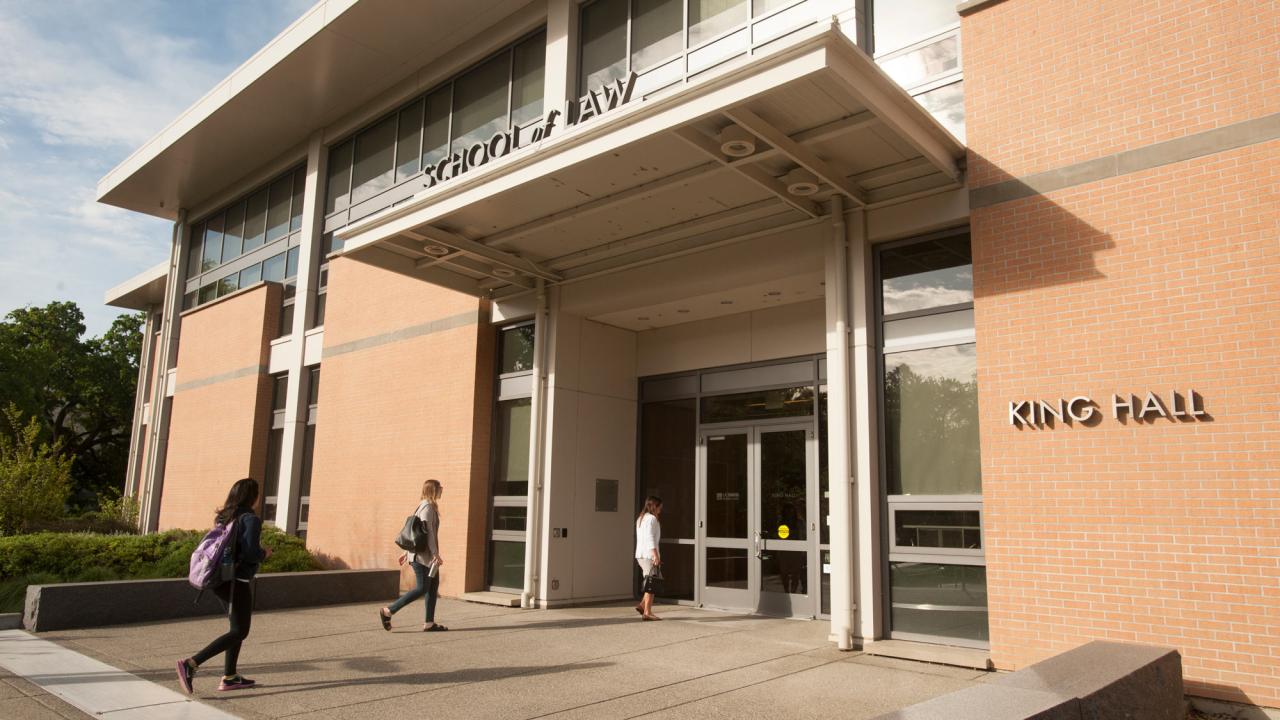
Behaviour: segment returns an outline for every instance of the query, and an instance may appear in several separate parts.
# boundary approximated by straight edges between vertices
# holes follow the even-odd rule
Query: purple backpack
[[[224,525],[217,525],[204,536],[192,554],[190,560],[188,580],[192,586],[202,591],[219,585],[234,578],[234,559],[233,554],[237,524],[234,519]]]

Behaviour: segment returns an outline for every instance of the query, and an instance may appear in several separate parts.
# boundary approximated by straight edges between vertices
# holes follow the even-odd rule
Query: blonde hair
[[[422,490],[421,499],[429,502],[433,504],[437,503],[442,491],[442,485],[437,479],[429,479],[424,482]]]

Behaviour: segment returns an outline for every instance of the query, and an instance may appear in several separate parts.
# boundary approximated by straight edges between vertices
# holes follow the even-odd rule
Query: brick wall
[[[1280,142],[1273,140],[972,211],[986,543],[993,659],[1000,668],[1018,668],[1095,638],[1175,646],[1182,653],[1188,693],[1280,707],[1280,387]],[[1011,0],[978,11],[963,20],[971,187],[986,185],[1278,111],[1275,86],[1280,48],[1275,2],[1135,2],[1065,3]],[[1210,420],[1119,422],[1111,417],[1110,394],[1193,389],[1201,395]],[[1008,422],[1008,401],[1091,395],[1105,416],[1097,425],[1015,430]]]
[[[331,262],[308,529],[308,546],[339,564],[356,568],[395,567],[399,551],[392,542],[407,515],[417,506],[423,481],[433,477],[443,482],[441,551],[447,563],[441,573],[443,594],[452,595],[481,587],[484,572],[493,340],[486,307],[480,300],[347,259]],[[413,575],[405,570],[401,584],[411,585]]]
[[[177,387],[173,399],[159,521],[159,529],[180,528],[206,529],[212,525],[214,511],[224,501],[231,483],[244,477],[264,478],[271,383],[266,371],[269,356],[269,343],[277,328],[281,288],[273,284],[265,284],[183,314],[177,366]]]

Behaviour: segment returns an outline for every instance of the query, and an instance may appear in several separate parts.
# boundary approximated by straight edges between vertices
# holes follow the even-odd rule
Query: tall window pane
[[[245,210],[245,202],[240,202],[228,209],[226,213],[224,239],[222,255],[223,262],[228,262],[241,254],[243,243],[243,233]]]
[[[282,252],[264,261],[262,279],[267,281],[276,282],[282,282],[285,276],[286,254]]]
[[[679,0],[634,0],[632,26],[632,68],[638,71],[682,51],[681,38],[683,27],[683,3]]]
[[[956,11],[957,3],[952,0],[917,0],[913,2],[903,2],[899,0],[883,0],[874,2],[873,17],[874,50],[878,54],[891,51],[903,47],[959,22],[959,17]]]
[[[497,461],[495,469],[493,495],[498,496],[527,495],[529,471],[528,467],[531,398],[498,402],[498,414]]]
[[[496,133],[505,130],[507,125],[510,58],[508,52],[504,52],[465,74],[454,82],[453,116],[454,136],[451,151],[458,152],[477,142],[486,141]]]
[[[516,327],[504,329],[501,334],[500,363],[500,374],[533,370],[534,325],[524,325]]]
[[[248,252],[263,245],[264,241],[268,201],[268,190],[264,188],[249,198],[247,206],[244,234],[244,252]]]
[[[271,242],[284,236],[288,231],[290,211],[290,203],[292,195],[292,176],[286,176],[277,180],[270,185],[269,206],[267,216],[266,242]]]
[[[968,344],[897,353],[886,354],[884,386],[888,491],[890,495],[981,494],[975,345]]]
[[[983,642],[989,639],[988,624],[986,568],[977,566],[935,564],[912,562],[890,562],[892,627],[894,631]]]
[[[694,47],[710,39],[747,21],[749,6],[746,0],[689,0],[689,46]]]
[[[239,277],[239,286],[243,288],[262,280],[262,263],[256,263],[241,271]]]
[[[190,232],[188,255],[188,279],[194,278],[202,272],[203,258],[203,247],[204,225],[200,224],[193,227]]]
[[[293,193],[291,201],[290,231],[301,229],[305,189],[305,179],[306,173],[304,169],[299,169],[293,175]]]
[[[641,424],[641,497],[653,494],[664,498],[664,511],[662,519],[663,538],[695,538],[696,496],[696,406],[693,398],[669,401],[645,403],[642,407]]]
[[[394,165],[394,152],[396,137],[396,116],[392,115],[376,125],[357,136],[356,141],[352,181],[351,203],[355,204],[374,196],[390,187],[393,183]]]
[[[448,154],[449,145],[450,117],[452,97],[451,86],[447,86],[427,96],[425,115],[422,166],[426,167],[436,164]]]
[[[349,204],[349,187],[350,183],[353,141],[349,140],[333,148],[330,153],[326,184],[326,214],[345,209]]]
[[[887,315],[969,302],[973,300],[972,266],[969,236],[961,235],[884,250],[880,256],[880,269],[883,312]]]
[[[543,110],[544,70],[546,51],[546,42],[545,33],[541,33],[517,46],[514,51],[511,96],[511,125],[521,125],[540,116]]]
[[[627,0],[598,0],[582,10],[581,21],[581,64],[579,81],[581,91],[595,89],[622,78],[626,73],[627,14],[628,10]]]
[[[423,102],[419,101],[400,111],[396,156],[396,169],[395,176],[396,182],[402,181],[418,172],[421,160],[420,156],[423,115]]]
[[[224,218],[221,214],[207,220],[204,244],[204,256],[203,269],[207,271],[219,265],[222,260],[222,234]]]
[[[218,285],[217,296],[221,297],[236,291],[239,287],[238,280],[238,273],[232,273],[218,280]]]

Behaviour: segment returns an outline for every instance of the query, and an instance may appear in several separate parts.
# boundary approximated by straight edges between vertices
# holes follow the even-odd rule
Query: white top
[[[660,538],[660,524],[654,515],[646,513],[636,524],[636,534],[637,538],[635,556],[637,558],[652,559],[657,548]]]
[[[415,511],[415,515],[423,522],[427,535],[427,545],[423,552],[416,554],[410,551],[405,552],[406,562],[416,562],[421,565],[429,567],[434,558],[439,554],[438,543],[439,515],[434,503],[422,499]]]

